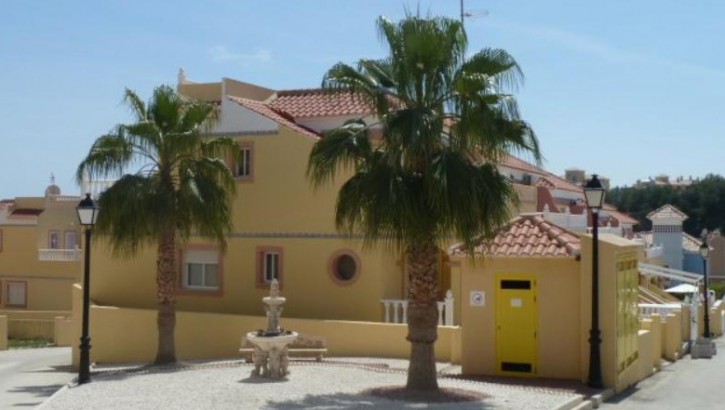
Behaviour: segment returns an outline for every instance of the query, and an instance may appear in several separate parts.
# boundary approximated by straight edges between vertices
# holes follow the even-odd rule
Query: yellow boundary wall
[[[98,306],[92,306],[90,314],[91,362],[107,363],[149,362],[154,359],[157,345],[157,314],[156,310]],[[287,318],[283,316],[280,321],[283,327],[306,335],[326,338],[329,356],[366,356],[400,358],[408,358],[410,346],[406,339],[407,326],[399,324]],[[242,336],[248,332],[266,327],[265,317],[193,312],[177,312],[176,335],[177,359],[184,360],[226,358],[237,358]],[[439,361],[460,362],[460,327],[439,327],[436,345],[436,356]],[[74,287],[74,311],[80,303],[80,287]],[[74,332],[80,337],[80,313],[73,322]],[[73,346],[74,350],[73,358],[76,366],[78,357],[77,346]]]
[[[8,346],[8,334],[7,317],[5,316],[0,316],[0,351],[3,350],[7,350]]]
[[[33,311],[1,310],[0,314],[6,317],[6,337],[14,339],[32,339],[43,338],[53,341],[59,346],[65,346],[69,345],[69,330],[67,325],[70,315],[70,311]],[[65,324],[65,328],[56,328],[60,324]]]

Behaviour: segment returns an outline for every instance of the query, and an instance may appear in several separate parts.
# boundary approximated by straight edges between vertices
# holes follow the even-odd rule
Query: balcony
[[[74,249],[38,249],[38,260],[41,261],[68,262],[77,262],[81,260],[81,248],[76,248]]]
[[[397,323],[402,324],[407,323],[407,315],[408,301],[400,299],[384,299],[380,301],[384,308],[384,323]],[[438,326],[454,326],[454,301],[453,292],[449,289],[446,293],[444,300],[437,302],[438,316]]]

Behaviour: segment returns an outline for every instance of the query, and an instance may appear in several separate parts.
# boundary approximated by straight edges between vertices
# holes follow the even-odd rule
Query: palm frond
[[[340,169],[352,169],[361,164],[372,155],[372,147],[369,136],[368,127],[362,120],[347,121],[343,126],[326,134],[313,148],[308,159],[307,174],[312,184],[316,188],[331,181]]]

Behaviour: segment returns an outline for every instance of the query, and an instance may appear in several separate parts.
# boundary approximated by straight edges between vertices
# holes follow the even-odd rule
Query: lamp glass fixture
[[[584,192],[587,205],[588,208],[595,209],[597,210],[602,208],[606,192],[596,174],[594,174],[590,180],[586,184],[584,188]]]
[[[77,207],[77,212],[79,220],[81,225],[86,226],[92,226],[96,224],[99,211],[99,209],[91,198],[90,194],[86,194],[86,197],[81,201]]]

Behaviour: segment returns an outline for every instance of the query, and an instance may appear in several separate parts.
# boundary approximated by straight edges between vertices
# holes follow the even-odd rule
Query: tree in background
[[[114,255],[133,256],[142,246],[155,245],[157,249],[156,279],[158,302],[158,346],[155,364],[176,362],[174,331],[176,319],[175,311],[179,244],[189,238],[192,233],[215,240],[224,248],[226,235],[231,231],[231,203],[235,190],[234,179],[223,159],[235,156],[237,150],[234,141],[226,138],[204,139],[201,132],[215,117],[215,108],[208,104],[186,100],[168,86],[160,86],[154,90],[151,100],[146,105],[134,91],[126,90],[125,99],[136,118],[136,123],[116,126],[114,131],[98,138],[78,167],[77,178],[79,183],[86,171],[90,177],[109,177],[121,178],[99,196],[98,202],[101,209],[95,229],[108,240]],[[139,165],[139,171],[134,174],[124,174],[128,167]]]
[[[315,187],[331,182],[342,168],[355,173],[339,190],[336,207],[336,225],[342,232],[361,235],[368,246],[378,242],[404,251],[409,274],[408,289],[408,340],[412,343],[407,389],[437,390],[434,346],[437,336],[438,257],[440,247],[461,240],[472,253],[477,239],[492,237],[509,218],[508,204],[517,199],[512,185],[497,169],[497,161],[513,152],[532,154],[540,162],[538,142],[529,125],[520,119],[515,98],[508,92],[517,87],[524,75],[515,61],[505,50],[487,48],[467,57],[467,38],[461,22],[452,19],[409,16],[396,24],[382,17],[377,22],[379,33],[388,49],[388,57],[378,60],[360,59],[355,67],[339,62],[325,74],[323,87],[349,93],[370,103],[378,122],[367,123],[361,119],[350,121],[325,135],[314,147],[309,157],[308,175]]]
[[[684,212],[689,217],[684,223],[683,229],[688,233],[699,238],[702,229],[706,228],[710,230],[717,229],[725,233],[725,214],[721,213],[725,206],[725,179],[718,175],[711,174],[687,187],[677,188],[668,185],[639,188],[635,187],[618,187],[611,190],[606,199],[623,212],[627,212],[638,220],[640,230],[651,230],[651,222],[645,217],[652,211],[666,204],[672,204]]]

